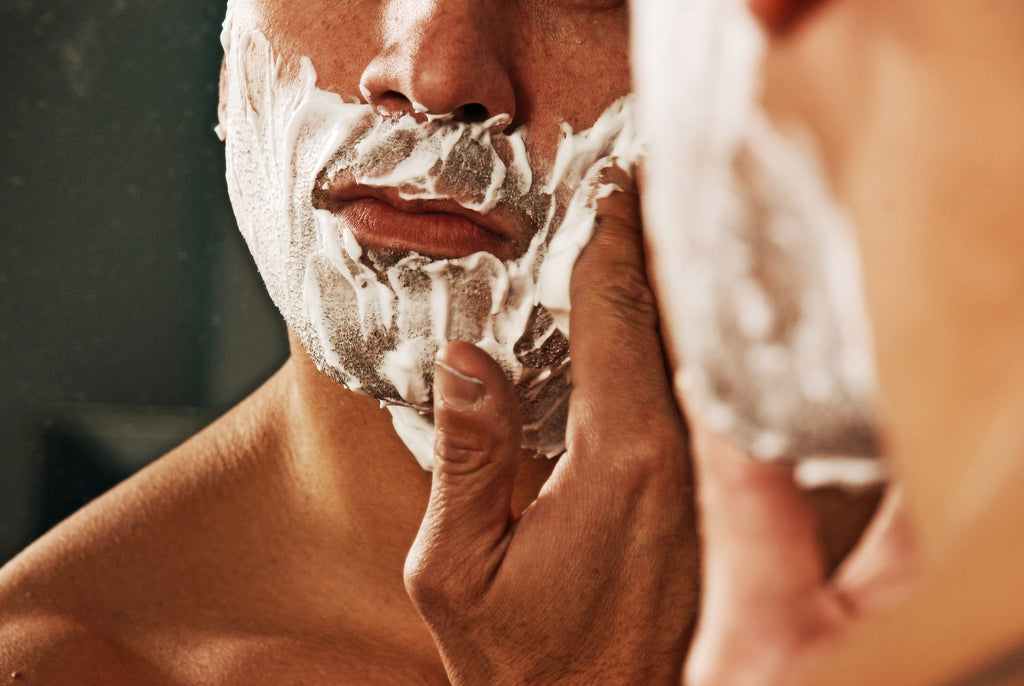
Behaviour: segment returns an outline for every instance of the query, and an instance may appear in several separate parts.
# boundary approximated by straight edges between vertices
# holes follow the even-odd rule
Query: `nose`
[[[386,4],[380,50],[362,72],[360,89],[367,101],[381,112],[451,115],[459,121],[480,122],[498,115],[506,115],[509,119],[500,126],[504,129],[515,117],[516,105],[512,79],[504,59],[508,32],[501,32],[500,8],[506,1],[491,2],[476,0],[398,0]]]

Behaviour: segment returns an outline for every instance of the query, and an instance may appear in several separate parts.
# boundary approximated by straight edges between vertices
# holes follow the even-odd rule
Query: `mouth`
[[[465,208],[454,201],[441,199],[415,200],[402,199],[396,188],[363,186],[351,182],[325,187],[318,182],[313,195],[313,207],[327,210],[340,219],[364,249],[414,252],[436,259],[454,259],[480,252],[488,252],[503,260],[513,259],[519,252],[513,222],[503,216],[500,208],[486,215]]]

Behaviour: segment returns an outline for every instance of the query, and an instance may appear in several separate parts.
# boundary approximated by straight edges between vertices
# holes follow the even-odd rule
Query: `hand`
[[[686,686],[772,686],[790,683],[832,643],[840,640],[857,621],[892,605],[916,576],[916,558],[911,529],[899,490],[892,487],[858,545],[830,580],[827,576],[808,495],[794,484],[790,468],[755,461],[729,441],[693,422],[694,451],[704,560],[701,617],[685,673]]]
[[[636,193],[631,190],[602,199],[596,235],[578,260],[571,284],[571,350],[574,387],[569,406],[567,449],[535,501],[517,517],[510,513],[513,486],[520,461],[521,432],[515,395],[495,362],[468,343],[451,343],[438,353],[435,380],[436,457],[429,507],[406,564],[406,587],[435,639],[453,684],[551,683],[678,683],[695,606],[698,568],[687,435],[669,385],[658,332],[656,306],[645,276]]]

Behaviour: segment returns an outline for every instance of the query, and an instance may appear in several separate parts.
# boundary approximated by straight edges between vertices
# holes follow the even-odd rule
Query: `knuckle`
[[[475,517],[476,507],[466,509],[463,494],[457,494],[457,488],[435,488],[416,537],[406,557],[403,569],[403,582],[408,596],[424,617],[466,616],[482,605],[495,571],[501,562],[504,547],[495,545],[491,537],[479,535],[466,527],[476,524]],[[494,501],[485,493],[477,493],[467,497]]]
[[[473,473],[477,471],[488,462],[493,449],[492,442],[488,440],[486,436],[454,429],[438,424],[436,428],[434,449],[438,464],[443,466],[445,472],[457,474]]]
[[[606,431],[594,432],[584,432],[582,436],[575,436],[574,450],[584,450],[591,454],[601,454],[616,488],[633,499],[664,490],[677,491],[680,485],[685,485],[688,471],[688,457],[685,437],[671,421],[654,419],[633,423],[627,432],[617,431],[611,436]]]
[[[514,470],[516,463],[513,458],[519,453],[519,424],[512,422],[502,431],[467,432],[462,428],[453,428],[439,424],[435,428],[434,459],[434,470],[438,477],[446,481],[459,480],[478,481],[482,479],[489,481],[500,478],[510,470]]]
[[[420,613],[426,616],[437,618],[449,615],[467,600],[463,584],[456,583],[453,566],[437,557],[421,552],[414,552],[407,558],[403,574],[403,579],[407,594]]]
[[[655,302],[653,294],[645,275],[637,265],[629,264],[613,264],[606,272],[602,281],[603,285],[603,294],[606,299],[617,304],[628,305],[653,313]]]
[[[443,597],[440,593],[436,579],[435,568],[430,565],[423,556],[415,555],[410,555],[405,565],[403,577],[407,593],[415,605],[420,608],[433,608],[439,605],[439,600]]]
[[[665,441],[653,441],[648,439],[636,442],[630,449],[620,452],[617,458],[613,460],[613,465],[618,476],[630,489],[647,493],[657,490],[671,482],[671,477],[677,474],[680,466],[684,463],[685,457],[677,446],[672,445]]]
[[[632,318],[640,318],[647,321],[657,317],[657,308],[655,299],[641,266],[618,259],[606,264],[586,281],[577,283],[578,289],[584,297],[590,297],[607,306],[613,311]]]
[[[638,219],[634,211],[624,210],[625,201],[609,206],[621,210],[600,217],[593,237],[582,253],[572,274],[570,288],[574,306],[582,300],[587,305],[613,312],[633,322],[639,319],[646,324],[657,320],[657,309],[654,293],[648,282]]]
[[[490,465],[504,463],[507,459],[509,450],[518,447],[522,429],[517,407],[514,411],[501,414],[497,410],[483,414],[470,421],[436,417],[435,426],[434,446],[435,468],[439,468],[443,474],[460,475],[476,473]]]

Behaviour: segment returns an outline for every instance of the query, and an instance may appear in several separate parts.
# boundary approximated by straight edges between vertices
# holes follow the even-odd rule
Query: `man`
[[[1017,187],[1024,168],[1024,71],[1023,8],[1019,2],[979,3],[767,0],[749,3],[765,37],[761,101],[772,124],[781,131],[809,130],[817,143],[831,190],[851,212],[863,261],[868,309],[873,324],[887,448],[902,497],[893,497],[860,550],[834,578],[823,574],[804,499],[787,471],[753,462],[728,440],[697,423],[695,441],[706,577],[698,636],[686,668],[687,684],[1015,684],[1024,679],[1019,648],[1024,636],[1020,574],[1024,553],[1021,543],[1021,379],[1024,213]],[[670,30],[641,34],[639,45],[664,58],[681,39],[665,12],[649,12],[642,23],[649,32],[656,21]],[[664,73],[640,71],[643,98],[666,101]],[[690,21],[714,5],[740,14],[741,4],[694,2],[686,7]],[[663,306],[670,313],[682,295],[669,289],[672,273],[661,271]],[[439,642],[455,652],[467,643],[460,633],[438,631]],[[423,604],[438,619],[455,614],[441,596]],[[543,609],[519,604],[521,621]],[[460,655],[463,671],[472,669],[472,656]],[[660,181],[678,185],[685,171]]]
[[[558,170],[556,152],[571,130],[587,130],[629,89],[627,6],[617,1],[292,2],[288,0],[233,0],[224,33],[228,52],[222,87],[222,130],[228,142],[229,181],[240,224],[293,335],[291,360],[255,394],[201,434],[77,514],[16,558],[0,574],[0,673],[30,683],[444,683],[452,676],[486,683],[497,679],[508,651],[530,647],[532,658],[515,666],[520,680],[589,679],[596,668],[620,681],[672,681],[678,676],[692,619],[698,577],[686,435],[666,378],[652,297],[646,285],[638,234],[622,221],[636,201],[623,193],[601,201],[607,216],[579,263],[572,286],[573,393],[568,413],[569,456],[553,463],[520,449],[529,394],[506,381],[511,357],[498,360],[463,342],[443,347],[427,372],[400,354],[421,329],[393,311],[396,330],[374,324],[383,306],[358,294],[443,273],[431,284],[484,270],[487,278],[469,285],[491,288],[505,263],[524,264],[547,216],[535,208],[564,208],[563,188],[542,194],[520,180]],[[521,624],[512,611],[484,637],[503,646],[468,673],[439,650],[404,589],[403,566],[426,509],[432,477],[413,460],[419,425],[407,434],[375,400],[348,391],[337,380],[405,406],[432,411],[437,434],[435,480],[456,487],[481,475],[504,481],[497,499],[435,489],[430,508],[453,515],[483,507],[489,516],[467,525],[488,529],[495,545],[482,549],[457,529],[423,528],[421,541],[442,540],[450,553],[441,583],[458,583],[468,556],[481,555],[548,584],[532,598],[552,606],[575,597],[573,612],[554,611],[543,626]],[[517,602],[528,600],[500,574],[467,596],[468,609],[506,592]],[[452,172],[434,138],[452,132],[467,155]],[[843,550],[859,524],[842,512],[829,541]],[[492,211],[469,184],[495,179],[503,166]],[[424,159],[431,161],[423,175],[393,183],[380,180]],[[526,128],[531,169],[521,170],[516,131]],[[500,467],[476,471],[480,456],[501,455]],[[491,429],[485,451],[465,437],[481,435],[482,421]],[[590,633],[586,641],[559,641],[565,628]],[[628,177],[605,171],[604,183],[628,187]],[[426,597],[412,566],[409,580],[420,602]],[[432,379],[434,402],[421,402],[425,379]],[[548,523],[569,520],[574,526],[552,533]],[[473,617],[456,629],[472,636]],[[457,307],[446,310],[450,321],[465,314]],[[420,305],[410,319],[436,310]],[[422,264],[411,252],[438,259]]]

